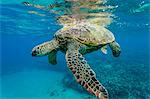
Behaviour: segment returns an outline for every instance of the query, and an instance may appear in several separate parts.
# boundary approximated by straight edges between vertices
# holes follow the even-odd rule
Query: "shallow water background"
[[[1,13],[0,17],[1,29],[1,51],[0,55],[1,65],[1,79],[0,77],[1,85],[0,99],[53,99],[95,99],[95,96],[90,95],[77,84],[73,79],[66,65],[64,54],[60,52],[58,54],[58,64],[55,66],[49,64],[46,57],[34,58],[36,57],[31,57],[31,51],[34,46],[43,42],[51,39],[56,31],[61,28],[56,22],[55,15],[46,11],[43,11],[35,8],[23,6],[20,1],[15,0],[9,1],[3,0],[0,4]],[[108,27],[114,34],[122,49],[121,57],[115,58],[111,55],[110,48],[108,55],[104,55],[99,51],[98,51],[85,55],[86,59],[96,73],[98,78],[108,90],[110,95],[110,99],[150,99],[150,79],[149,48],[149,7],[144,8],[141,10],[136,10],[145,4],[149,4],[148,0],[128,0],[124,1],[118,0],[111,0],[110,4],[118,6],[118,7],[114,13],[117,16],[114,23],[113,23]],[[42,17],[37,15],[27,13],[28,10],[34,10],[47,15]]]

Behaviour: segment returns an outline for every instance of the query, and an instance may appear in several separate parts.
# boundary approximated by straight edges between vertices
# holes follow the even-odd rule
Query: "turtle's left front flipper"
[[[48,55],[48,62],[53,65],[56,65],[57,63],[57,50],[55,50],[51,51]]]
[[[82,55],[79,53],[78,48],[76,45],[77,44],[71,43],[69,44],[68,45],[68,49],[66,53],[66,58],[67,64],[69,68],[72,72],[74,76],[78,83],[82,86],[89,92],[93,94],[98,97],[100,98],[98,99],[108,99],[108,93],[107,91],[102,85],[96,78],[96,76],[94,72],[87,63]]]

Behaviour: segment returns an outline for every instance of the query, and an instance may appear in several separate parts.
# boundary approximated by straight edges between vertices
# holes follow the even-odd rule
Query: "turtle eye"
[[[27,6],[30,6],[30,3],[28,2],[23,2],[21,3]]]

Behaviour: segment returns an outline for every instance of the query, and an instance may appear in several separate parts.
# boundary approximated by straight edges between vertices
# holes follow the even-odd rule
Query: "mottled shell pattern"
[[[65,26],[61,29],[55,34],[56,38],[58,36],[60,38],[67,38],[74,39],[82,43],[83,44],[94,46],[97,46],[102,44],[106,44],[114,41],[115,39],[115,38],[112,32],[111,32],[107,29],[104,27],[93,24],[90,23],[90,24],[87,22],[85,22],[81,23],[80,21],[80,23],[72,25],[73,26],[66,26],[65,28]]]

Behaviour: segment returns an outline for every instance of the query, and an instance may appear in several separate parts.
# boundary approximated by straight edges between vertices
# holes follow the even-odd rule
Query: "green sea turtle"
[[[39,45],[33,48],[32,52],[32,56],[41,56],[48,55],[49,61],[50,63],[54,64],[58,63],[56,61],[56,54],[59,50],[65,53],[66,54],[66,58],[67,64],[69,68],[72,72],[74,76],[78,83],[84,87],[87,91],[93,94],[101,99],[108,99],[108,93],[107,91],[97,79],[95,74],[93,70],[92,70],[87,62],[83,56],[83,54],[89,53],[100,49],[103,53],[107,53],[107,46],[108,44],[111,49],[113,54],[113,56],[118,57],[120,54],[121,50],[119,45],[115,40],[115,38],[113,34],[107,29],[94,24],[89,23],[90,22],[85,22],[80,22],[73,24],[73,23],[69,25],[65,26],[61,29],[56,32],[52,40]],[[59,22],[60,21],[66,20],[63,22],[70,22],[68,21],[72,19],[67,19],[67,17],[63,17],[63,16],[59,18]]]

